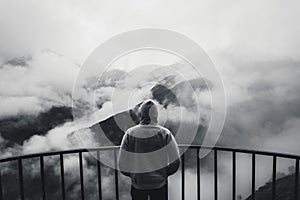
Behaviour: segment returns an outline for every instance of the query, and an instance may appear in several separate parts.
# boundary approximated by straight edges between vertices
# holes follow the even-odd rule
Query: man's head
[[[143,124],[148,124],[152,122],[157,123],[158,113],[158,111],[157,106],[155,102],[151,100],[146,100],[140,105],[138,113],[140,118],[140,123]]]

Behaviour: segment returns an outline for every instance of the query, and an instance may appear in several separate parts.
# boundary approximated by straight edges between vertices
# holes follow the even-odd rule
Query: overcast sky
[[[81,64],[90,52],[105,40],[118,33],[142,27],[160,27],[178,31],[188,36],[200,44],[209,52],[220,52],[237,55],[246,58],[257,56],[264,58],[299,58],[300,50],[300,28],[297,22],[300,17],[300,3],[296,0],[283,1],[279,0],[260,0],[242,1],[234,0],[222,1],[214,0],[206,1],[202,0],[182,1],[164,0],[142,1],[138,0],[108,1],[90,0],[86,1],[74,0],[58,0],[48,1],[28,0],[24,1],[12,0],[0,0],[0,58],[3,62],[11,58],[37,52],[43,49],[50,49],[63,55]]]

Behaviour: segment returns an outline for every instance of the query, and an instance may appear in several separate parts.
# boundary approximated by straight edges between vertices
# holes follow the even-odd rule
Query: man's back
[[[131,142],[129,151],[139,153],[143,153],[152,152],[157,150],[163,147],[167,144],[167,139],[172,136],[171,135],[170,131],[167,129],[161,126],[156,124],[150,125],[143,125],[139,124],[131,128],[126,131],[125,137],[129,137],[129,138]]]
[[[137,171],[137,169],[145,169],[145,173],[129,173],[132,180],[132,184],[135,188],[142,189],[153,189],[161,187],[165,184],[168,176],[171,172],[168,166],[169,165],[168,161],[170,156],[169,154],[171,150],[179,160],[179,154],[176,142],[169,130],[161,126],[157,125],[138,125],[129,129],[128,129],[124,137],[121,145],[123,150],[130,152],[137,153],[153,153],[149,156],[132,156],[125,161],[129,164],[132,171]],[[157,151],[162,150],[160,149],[167,148],[158,153]],[[157,169],[153,170],[150,169]]]
[[[159,125],[158,124],[158,112],[156,104],[151,99],[142,103],[139,109],[140,124],[128,129],[125,134],[122,141],[118,160],[119,168],[123,174],[130,177],[132,182],[132,187],[131,194],[133,200],[147,199],[149,195],[151,200],[155,199],[166,200],[167,186],[166,184],[168,176],[173,174],[178,170],[180,162],[180,157],[177,143],[176,143],[175,139],[169,130]]]

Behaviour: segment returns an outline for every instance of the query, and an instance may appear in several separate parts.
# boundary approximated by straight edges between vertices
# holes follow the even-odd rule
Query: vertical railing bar
[[[181,172],[182,178],[181,176],[182,182],[182,186],[181,184],[182,188],[182,200],[186,199],[185,198],[185,155],[183,152],[182,156],[181,160],[182,159],[181,171],[182,173]]]
[[[62,199],[65,200],[65,186],[64,171],[64,161],[63,154],[60,154],[60,161],[61,177],[61,185],[62,195]]]
[[[46,200],[46,196],[45,181],[44,166],[44,157],[42,156],[40,156],[40,170],[41,182],[42,196],[43,200]]]
[[[23,176],[23,170],[22,163],[22,159],[18,159],[18,163],[19,179],[19,187],[20,195],[20,199],[22,200],[26,199],[24,197],[24,191]]]
[[[214,150],[214,176],[215,192],[215,200],[218,200],[218,154],[217,150]]]
[[[84,184],[83,169],[83,163],[82,152],[79,152],[79,158],[80,172],[80,176],[81,192],[81,199],[83,200],[85,199],[84,192]]]
[[[200,166],[201,168],[200,163],[200,159],[199,155],[200,149],[199,147],[197,150],[197,158],[196,156],[197,162],[197,200],[200,200],[201,196],[201,188],[200,175],[201,171],[200,173]]]
[[[217,151],[215,148],[214,153],[214,199],[217,200],[218,200],[218,169],[217,165],[218,167],[217,156]]]
[[[118,173],[117,158],[117,152],[118,151],[114,150],[114,163],[115,167],[114,165],[115,169],[115,184],[116,196],[116,200],[119,200],[119,188],[118,181],[119,183],[118,178]]]
[[[97,151],[97,167],[98,183],[98,190],[99,200],[102,200],[102,192],[101,177],[101,168],[100,157],[100,153],[101,152]]]
[[[0,200],[3,200],[3,194],[2,185],[2,181],[1,168],[0,169]]]
[[[295,183],[294,194],[294,199],[297,200],[298,200],[298,195],[299,179],[299,159],[296,159],[295,174],[295,181],[294,185]]]
[[[277,157],[275,156],[273,156],[273,168],[272,183],[272,200],[275,200],[276,192],[276,174],[277,168],[276,170],[277,164]]]
[[[236,200],[236,153],[234,150],[232,153],[232,199],[235,200]]]
[[[166,188],[165,195],[165,199],[168,200],[168,195],[169,197],[168,192],[168,179],[167,177],[166,184]]]
[[[252,153],[252,200],[255,200],[255,166],[256,168],[255,159],[255,153]]]

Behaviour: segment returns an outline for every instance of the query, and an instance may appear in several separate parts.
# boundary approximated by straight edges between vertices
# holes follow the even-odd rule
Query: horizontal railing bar
[[[104,151],[117,149],[120,147],[118,146],[109,146],[105,147],[93,148],[85,149],[87,148],[75,149],[59,151],[54,151],[39,153],[29,154],[25,155],[17,156],[1,159],[0,158],[0,163],[16,160],[21,159],[26,159],[38,157],[42,156],[46,157],[47,156],[53,156],[62,154],[66,155],[67,154],[73,154],[81,152],[85,152]]]
[[[300,159],[300,155],[290,154],[275,152],[271,152],[258,150],[254,150],[238,148],[220,147],[216,146],[212,147],[208,146],[196,145],[185,145],[183,144],[178,146],[181,148],[183,148],[198,149],[196,148],[211,150],[224,151],[240,153],[252,154],[268,156],[273,156],[285,158],[294,159]]]
[[[220,147],[216,146],[213,147],[200,145],[190,145],[183,144],[179,145],[180,148],[199,149],[215,150],[219,151],[223,151],[241,153],[261,155],[268,156],[274,156],[283,158],[296,159],[300,159],[300,155],[281,153],[256,150],[243,149],[239,148]],[[114,150],[119,148],[119,146],[103,146],[105,147],[91,148],[86,149],[88,148],[75,149],[59,151],[54,151],[41,153],[37,153],[18,156],[0,159],[0,163],[16,160],[21,159],[26,159],[38,157],[42,156],[46,157],[47,156],[51,156],[63,154],[73,154],[81,152],[90,152],[101,151]]]

